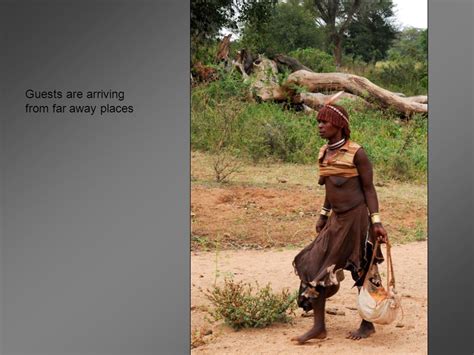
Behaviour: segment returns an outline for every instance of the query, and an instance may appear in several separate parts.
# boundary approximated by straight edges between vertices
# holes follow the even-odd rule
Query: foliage
[[[282,290],[279,294],[273,293],[270,284],[262,288],[257,287],[255,290],[251,283],[237,282],[230,279],[225,279],[223,287],[215,286],[210,290],[207,290],[206,296],[215,308],[211,313],[216,320],[223,319],[227,325],[236,330],[244,328],[262,328],[267,326],[276,322],[287,322],[291,319],[287,313],[296,310],[296,293],[291,294],[288,290]]]
[[[211,38],[217,35],[222,27],[237,27],[234,18],[237,9],[234,0],[191,0],[191,7],[190,21],[191,29],[191,37]]]
[[[392,48],[388,52],[388,59],[393,61],[398,60],[403,60],[408,58],[415,61],[427,61],[427,29],[419,29],[410,27],[405,29],[398,34],[396,40],[393,44]]]
[[[373,2],[371,6],[364,11],[349,25],[345,41],[344,49],[345,53],[353,57],[358,57],[368,63],[378,61],[386,58],[388,51],[398,32],[395,26],[391,20],[394,15],[392,1],[385,1]]]
[[[405,226],[398,227],[398,232],[405,237],[399,241],[403,244],[410,242],[417,242],[424,241],[428,239],[426,220],[424,221],[418,220],[415,226],[410,228]]]
[[[191,32],[191,53],[193,58],[196,54],[196,52],[203,49],[202,47],[207,45],[215,39],[219,32],[223,27],[236,28],[236,22],[234,18],[238,10],[235,0],[191,0],[191,14],[190,18]]]
[[[317,138],[312,133],[315,129],[315,120],[309,120],[306,115],[283,110],[277,104],[261,103],[248,103],[240,102],[241,110],[234,117],[231,131],[229,131],[225,145],[239,152],[241,157],[245,157],[256,163],[262,159],[273,157],[285,161],[308,163],[312,161],[311,153],[316,147]],[[199,149],[212,152],[221,137],[224,117],[216,113],[215,102],[212,92],[219,92],[221,96],[223,91],[205,88],[197,88],[193,90],[192,103],[192,113],[191,142],[193,149]],[[218,82],[214,82],[212,86],[220,86]],[[230,103],[235,100],[225,100]]]
[[[344,38],[344,34],[353,20],[356,14],[360,12],[362,0],[348,0],[344,1],[336,0],[313,0],[311,1],[306,1],[306,6],[310,8],[315,16],[316,21],[323,22],[326,33],[326,37],[327,41],[334,53],[335,63],[338,68],[342,63],[342,43]],[[369,5],[371,2],[367,2]]]
[[[428,31],[429,30],[425,29],[421,32],[419,41],[420,45],[420,49],[421,49],[425,59],[427,58],[428,50]]]
[[[388,60],[386,61],[377,63],[376,67],[368,73],[367,77],[376,83],[390,90],[403,93],[407,95],[413,95],[426,94],[428,87],[427,41],[427,29],[406,28],[398,34],[397,38],[388,52]]]
[[[209,65],[213,65],[214,61],[216,55],[219,42],[218,40],[212,40],[207,40],[205,45],[197,45],[192,48],[191,59],[191,63],[194,64],[198,62],[204,63],[209,66]]]
[[[321,50],[313,48],[307,48],[303,49],[299,49],[291,52],[288,54],[293,57],[299,61],[304,65],[308,67],[314,71],[319,73],[330,72],[335,72],[336,70],[334,63],[333,57],[329,54]]]
[[[215,152],[215,148],[222,136],[222,128],[226,119],[219,112],[219,108],[226,104],[230,107],[227,119],[232,115],[232,123],[226,137],[225,146],[241,159],[247,159],[255,163],[264,160],[271,160],[304,164],[315,164],[319,147],[326,143],[318,136],[315,116],[291,110],[283,110],[279,104],[249,102],[245,101],[248,88],[234,77],[228,76],[218,81],[192,89],[191,142],[192,149]],[[351,122],[352,138],[364,147],[373,163],[379,179],[395,179],[404,181],[425,178],[427,169],[427,119],[416,115],[408,122],[400,121],[396,114],[387,111],[369,110],[359,105],[340,101],[348,110]]]
[[[378,85],[394,92],[400,92],[408,96],[417,95],[426,95],[428,87],[428,69],[426,61],[418,62],[410,58],[405,58],[394,61],[387,61],[379,62],[374,66],[366,73],[366,77]]]
[[[242,45],[253,52],[265,54],[269,57],[279,53],[288,53],[293,50],[300,48],[317,47],[323,47],[325,42],[323,30],[317,26],[311,14],[300,5],[294,2],[275,4],[271,1],[265,2],[266,1],[249,3],[248,7],[242,18],[244,26],[242,33]]]

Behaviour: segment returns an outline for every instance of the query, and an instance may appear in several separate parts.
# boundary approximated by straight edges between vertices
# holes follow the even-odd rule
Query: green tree
[[[260,53],[264,53],[270,56],[277,53],[282,53],[287,54],[291,51],[303,48],[323,48],[325,40],[323,30],[317,25],[312,15],[299,2],[294,0],[287,3],[273,4],[270,2],[259,2],[251,4],[251,11],[247,12],[243,18],[245,20],[242,32],[242,42],[243,46]]]
[[[239,10],[239,3],[235,0],[191,0],[191,14],[190,18],[191,36],[191,52],[193,57],[199,47],[209,45],[216,37],[221,29],[224,27],[236,29],[237,25],[235,17]]]
[[[388,52],[390,60],[398,60],[402,59],[409,58],[416,61],[427,61],[427,29],[420,29],[411,27],[405,29],[399,33],[396,40],[393,44],[392,48]]]
[[[318,22],[322,21],[325,27],[328,41],[332,47],[332,49],[337,67],[340,67],[342,63],[342,45],[345,34],[357,13],[361,10],[361,6],[364,0],[306,0],[305,5],[306,7],[311,9]],[[367,0],[367,4],[371,3]]]
[[[344,52],[354,58],[359,57],[366,62],[375,62],[386,58],[388,51],[396,37],[398,31],[393,21],[394,12],[393,11],[393,4],[391,0],[381,0],[383,1],[373,2],[356,16],[353,21],[349,26],[345,37]]]
[[[242,39],[241,44],[248,49],[260,53],[266,53],[271,44],[273,34],[270,32],[268,27],[275,13],[275,8],[278,2],[277,0],[261,1],[255,0],[257,1],[247,1],[242,4],[241,13],[239,17],[239,21],[242,27],[241,31],[242,35]]]
[[[423,29],[420,35],[420,44],[422,49],[425,54],[425,58],[427,58],[428,50],[428,31],[427,29]]]

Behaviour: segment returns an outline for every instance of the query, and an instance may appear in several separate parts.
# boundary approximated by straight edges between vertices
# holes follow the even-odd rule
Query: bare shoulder
[[[354,163],[357,165],[363,165],[370,164],[370,161],[368,156],[363,147],[359,146],[359,147],[354,156]]]
[[[348,144],[350,148],[355,149],[353,150],[357,150],[361,148],[362,148],[362,146],[356,142],[351,140],[349,140]]]

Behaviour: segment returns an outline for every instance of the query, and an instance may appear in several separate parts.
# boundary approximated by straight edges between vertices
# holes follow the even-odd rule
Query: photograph
[[[428,354],[428,188],[428,1],[380,0],[190,0],[190,169],[191,193],[190,208],[191,312],[190,338],[191,354],[302,354],[313,351],[322,354]]]

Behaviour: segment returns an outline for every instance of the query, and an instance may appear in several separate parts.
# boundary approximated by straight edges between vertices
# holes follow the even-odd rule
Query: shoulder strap
[[[391,244],[387,241],[386,245],[387,251],[387,291],[389,288],[389,286],[391,286],[395,287],[395,279],[392,260],[390,249],[391,251]]]

